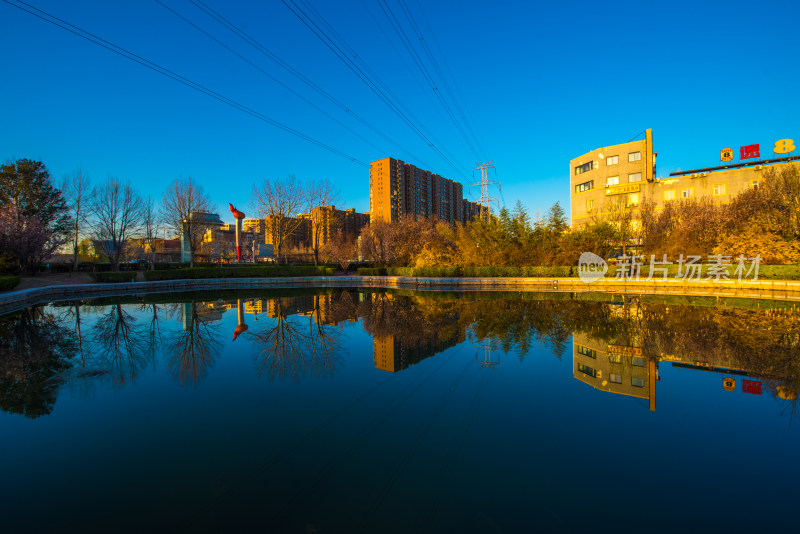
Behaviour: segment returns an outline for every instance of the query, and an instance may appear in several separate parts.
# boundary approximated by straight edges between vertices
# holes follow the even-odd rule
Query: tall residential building
[[[478,204],[467,201],[466,206],[463,197],[463,186],[459,183],[393,158],[385,158],[371,163],[370,172],[370,214],[373,221],[397,222],[404,217],[431,217],[450,223],[458,222],[463,223],[473,219],[474,207]]]

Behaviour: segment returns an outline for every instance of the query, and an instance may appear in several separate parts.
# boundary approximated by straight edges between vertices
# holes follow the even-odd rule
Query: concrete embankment
[[[378,276],[328,276],[321,277],[238,278],[175,280],[151,282],[132,282],[128,283],[57,285],[12,291],[0,294],[0,314],[38,304],[77,299],[191,291],[236,289],[332,287],[337,288],[391,288],[421,290],[512,291],[600,292],[622,294],[654,294],[729,297],[800,301],[800,281],[765,280],[751,281],[721,280],[723,281],[670,279],[664,280],[632,280],[602,279],[588,284],[577,278],[433,278]]]

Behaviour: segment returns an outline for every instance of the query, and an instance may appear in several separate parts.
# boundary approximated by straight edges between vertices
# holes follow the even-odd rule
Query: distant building
[[[393,158],[386,158],[371,162],[370,171],[370,213],[373,221],[397,222],[404,217],[415,217],[435,218],[442,221],[452,223],[458,222],[463,223],[474,219],[473,203],[468,203],[466,214],[463,196],[463,188],[461,184]]]
[[[337,231],[341,230],[345,234],[354,238],[359,235],[361,229],[369,223],[369,215],[357,212],[352,208],[341,210],[336,209],[334,205],[315,207],[310,214],[302,214],[302,216],[312,221],[310,240],[309,245],[316,246],[318,240],[320,246],[330,241]]]

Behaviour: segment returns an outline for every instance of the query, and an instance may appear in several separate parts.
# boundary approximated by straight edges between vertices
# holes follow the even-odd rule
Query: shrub
[[[111,283],[130,282],[136,277],[136,273],[126,272],[121,272],[118,271],[114,272],[99,272],[91,273],[89,276],[97,282],[104,283]]]
[[[388,275],[387,268],[381,267],[361,267],[357,269],[358,274],[362,276],[385,276]]]
[[[333,274],[333,269],[325,267],[303,266],[250,266],[201,267],[156,271],[147,271],[143,273],[146,281],[170,280],[179,279],[220,278],[278,277],[311,276],[324,276]]]
[[[4,291],[12,289],[20,283],[21,279],[19,276],[0,276],[0,291]]]

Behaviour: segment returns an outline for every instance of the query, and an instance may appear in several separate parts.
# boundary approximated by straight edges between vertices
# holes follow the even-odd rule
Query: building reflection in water
[[[679,335],[666,307],[646,307],[636,301],[626,304],[608,304],[609,316],[626,319],[626,335],[601,337],[579,332],[573,335],[573,378],[602,391],[646,400],[651,411],[656,409],[657,385],[661,380],[659,365],[669,364],[675,368],[720,374],[720,387],[727,392],[739,389],[744,393],[760,395],[770,390],[781,400],[790,401],[791,412],[795,409],[798,396],[798,373],[800,365],[800,338],[796,311],[709,309],[687,309],[686,313],[692,317]]]

